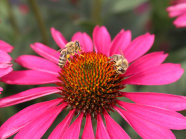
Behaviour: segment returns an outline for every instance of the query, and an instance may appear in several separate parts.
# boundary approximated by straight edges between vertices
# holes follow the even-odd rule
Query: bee
[[[117,73],[120,74],[124,74],[126,71],[128,67],[128,62],[126,58],[125,59],[124,55],[116,54],[114,55],[113,55],[109,58],[113,59],[110,61],[113,61],[115,64],[115,68]]]
[[[76,54],[77,53],[78,55],[81,50],[80,44],[79,41],[73,41],[75,42],[70,42],[65,45],[65,48],[60,49],[59,52],[60,50],[60,55],[58,64],[61,68],[65,66],[63,65],[65,65],[67,60],[70,61],[70,56],[72,56]]]
[[[62,67],[60,68],[64,67],[65,64],[67,60],[67,52],[64,48],[63,50],[61,50],[59,59],[58,63],[59,67]]]

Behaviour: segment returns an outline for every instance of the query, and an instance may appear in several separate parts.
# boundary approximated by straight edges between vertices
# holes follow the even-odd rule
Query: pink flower
[[[18,7],[21,13],[25,15],[29,13],[29,9],[28,5],[24,4],[19,4]]]
[[[138,6],[134,9],[134,12],[139,15],[145,13],[149,11],[150,8],[151,10],[151,7],[150,2],[146,1],[147,2],[144,2]]]
[[[169,17],[174,18],[172,17],[177,17],[176,20],[175,19],[173,23],[177,28],[186,27],[186,0],[175,0],[175,2],[174,0],[175,4],[171,6],[168,7],[167,10],[169,14]]]
[[[147,33],[131,40],[131,32],[128,30],[121,30],[112,41],[110,35],[104,26],[96,26],[93,32],[93,40],[85,33],[78,32],[73,35],[72,41],[77,40],[80,42],[82,50],[81,55],[76,55],[72,57],[70,63],[68,61],[63,68],[59,68],[58,64],[59,56],[59,52],[40,43],[31,44],[31,48],[42,57],[27,55],[23,55],[15,59],[17,63],[28,69],[19,71],[14,71],[1,79],[8,84],[29,85],[52,84],[57,84],[57,86],[48,86],[33,88],[8,97],[0,99],[0,107],[6,107],[48,95],[55,94],[60,95],[56,99],[38,103],[30,106],[22,110],[7,120],[0,128],[0,138],[6,138],[16,133],[15,139],[24,137],[29,138],[41,138],[54,121],[58,115],[65,109],[70,110],[67,115],[56,127],[50,135],[49,139],[59,139],[63,138],[72,139],[78,139],[80,135],[81,124],[84,117],[86,120],[82,135],[82,139],[88,139],[100,138],[104,139],[117,138],[117,139],[130,138],[124,130],[114,120],[109,114],[110,111],[118,112],[134,129],[143,139],[159,139],[163,138],[170,139],[176,138],[170,129],[179,130],[186,129],[186,118],[177,112],[186,109],[186,98],[182,96],[150,92],[122,92],[121,90],[127,85],[162,85],[169,84],[178,80],[182,75],[184,71],[179,64],[163,63],[168,55],[161,52],[155,52],[144,54],[152,47],[154,40],[154,35]],[[121,50],[130,64],[125,74],[117,74],[113,64],[108,57],[114,54],[121,54]],[[60,32],[52,28],[51,32],[55,41],[60,48],[64,48],[67,41]],[[97,121],[96,136],[94,133],[92,123],[94,117]],[[125,97],[134,102],[130,103],[119,100],[118,97]],[[72,124],[71,121],[75,115],[77,118]],[[105,125],[102,118],[105,118]],[[97,50],[94,53],[93,49]]]
[[[11,52],[13,48],[11,45],[1,40],[0,41],[0,77],[1,77],[7,74],[13,70],[12,68],[11,59],[12,59],[8,54],[8,52]],[[3,90],[0,86],[0,95],[2,90],[3,92]]]

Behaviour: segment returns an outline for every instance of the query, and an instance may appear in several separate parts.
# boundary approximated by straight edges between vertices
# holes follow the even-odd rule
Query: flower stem
[[[28,0],[30,6],[33,11],[33,13],[37,22],[42,36],[43,42],[44,44],[48,44],[49,42],[48,36],[45,24],[44,25],[44,21],[41,14],[39,6],[38,6],[36,1],[34,0]]]
[[[19,28],[14,15],[13,13],[13,9],[11,4],[9,0],[6,0],[7,4],[7,10],[10,22],[15,33],[15,36],[18,36],[20,33]]]
[[[92,19],[95,24],[99,24],[100,26],[101,22],[101,14],[102,0],[94,0],[92,6]]]

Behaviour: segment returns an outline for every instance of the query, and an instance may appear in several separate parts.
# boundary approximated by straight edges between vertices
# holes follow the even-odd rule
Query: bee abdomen
[[[63,67],[65,64],[66,63],[66,59],[59,59],[58,65],[61,67]]]

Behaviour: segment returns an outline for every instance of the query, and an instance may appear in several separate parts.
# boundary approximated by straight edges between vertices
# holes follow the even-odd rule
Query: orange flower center
[[[121,84],[123,77],[116,73],[114,62],[111,62],[109,58],[106,56],[102,54],[98,54],[94,52],[85,52],[80,55],[76,55],[71,58],[71,61],[66,63],[66,64],[61,70],[59,80],[60,78],[61,82],[57,84],[62,87],[61,92],[65,102],[66,102],[73,108],[71,109],[76,109],[76,112],[82,112],[86,114],[89,113],[93,115],[98,115],[96,114],[101,113],[105,110],[110,111],[115,104],[117,99],[120,95],[119,90],[123,89],[124,87],[125,86]]]

